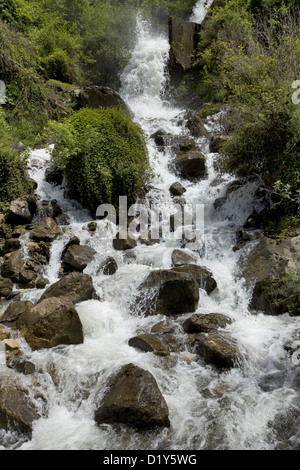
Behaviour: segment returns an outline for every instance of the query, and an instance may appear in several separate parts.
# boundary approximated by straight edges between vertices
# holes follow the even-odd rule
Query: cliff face
[[[193,64],[198,43],[199,43],[199,34],[201,29],[201,25],[196,23],[190,22],[174,17],[169,17],[169,39],[171,47],[170,52],[169,66],[171,77],[175,77],[190,69]]]

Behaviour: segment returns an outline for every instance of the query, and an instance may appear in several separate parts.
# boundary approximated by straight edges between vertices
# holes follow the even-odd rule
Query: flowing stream
[[[169,49],[168,37],[153,34],[150,25],[138,18],[135,46],[129,63],[123,74],[121,94],[135,114],[135,119],[147,133],[149,153],[154,172],[152,188],[146,197],[146,205],[153,201],[167,207],[171,214],[174,209],[174,198],[170,196],[169,186],[179,180],[187,190],[184,196],[187,203],[204,205],[205,250],[198,259],[198,264],[210,268],[219,287],[209,296],[201,289],[197,313],[205,314],[214,312],[227,314],[234,321],[225,328],[237,342],[244,358],[242,367],[220,372],[186,349],[166,357],[143,352],[128,345],[128,340],[139,332],[147,332],[164,317],[158,316],[144,317],[132,314],[129,306],[137,286],[151,269],[171,268],[171,253],[178,245],[178,241],[172,239],[153,245],[138,244],[130,258],[126,253],[115,251],[112,245],[112,234],[104,239],[90,233],[87,227],[91,216],[75,202],[66,198],[64,185],[55,187],[45,181],[45,171],[50,163],[50,151],[44,149],[32,151],[30,162],[30,174],[38,182],[37,195],[41,200],[50,201],[56,199],[68,218],[68,225],[62,227],[64,232],[52,245],[50,262],[44,273],[51,283],[58,280],[62,250],[71,236],[78,236],[81,242],[96,249],[97,257],[84,271],[93,276],[94,284],[102,300],[91,300],[76,305],[84,330],[84,344],[34,352],[20,339],[22,349],[39,371],[39,385],[47,395],[48,414],[34,423],[32,439],[26,442],[16,441],[12,433],[0,433],[1,449],[18,448],[24,450],[140,450],[274,449],[283,445],[280,430],[275,432],[275,423],[299,410],[299,369],[292,364],[284,349],[285,344],[299,328],[299,319],[283,315],[279,317],[266,316],[261,312],[250,312],[248,307],[250,293],[236,274],[239,257],[248,249],[252,242],[240,251],[233,251],[236,231],[240,229],[252,210],[252,188],[243,188],[224,208],[223,212],[216,212],[213,203],[222,195],[233,178],[229,175],[219,175],[214,166],[215,154],[209,153],[209,141],[207,137],[196,139],[198,147],[206,156],[208,173],[207,178],[197,183],[177,178],[169,166],[172,156],[170,151],[160,152],[150,135],[159,129],[173,135],[190,135],[185,125],[184,109],[177,109],[166,99],[165,92],[168,79],[166,71]],[[123,426],[97,425],[94,420],[95,407],[101,398],[108,377],[130,361],[152,373],[156,380],[169,408],[171,428],[152,432],[138,432]],[[113,277],[96,274],[96,265],[109,254],[117,260],[119,267]],[[24,293],[22,298],[37,301],[43,291],[34,289]],[[218,129],[218,115],[208,120],[207,129],[211,132]],[[170,321],[178,328],[189,314]],[[292,445],[299,447],[299,431],[292,438]],[[260,385],[269,377],[274,378],[269,387]],[[8,371],[0,360],[0,373]],[[48,371],[55,370],[55,381]],[[29,383],[29,377],[23,377],[24,384]]]

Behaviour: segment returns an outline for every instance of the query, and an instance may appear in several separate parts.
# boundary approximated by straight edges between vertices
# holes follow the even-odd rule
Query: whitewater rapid
[[[236,274],[240,252],[234,252],[235,235],[252,211],[252,192],[242,191],[226,207],[223,213],[217,213],[214,208],[214,201],[224,194],[233,177],[229,175],[219,175],[214,166],[215,155],[209,152],[209,139],[196,138],[197,145],[207,158],[208,175],[206,179],[197,183],[191,183],[174,175],[168,164],[172,157],[170,150],[161,153],[150,136],[159,129],[174,135],[190,135],[185,125],[184,109],[178,109],[168,102],[165,91],[168,79],[166,67],[170,45],[166,36],[154,34],[150,25],[139,18],[131,60],[123,74],[121,93],[148,137],[148,150],[154,173],[151,190],[146,197],[146,205],[153,199],[159,204],[166,205],[172,214],[174,203],[168,187],[175,181],[180,181],[187,190],[184,196],[187,203],[203,204],[205,208],[205,250],[197,264],[210,268],[219,287],[209,296],[201,290],[197,313],[224,313],[234,321],[225,329],[237,342],[244,358],[242,367],[221,373],[187,350],[162,357],[140,351],[128,345],[128,340],[139,332],[148,331],[164,317],[144,317],[132,315],[130,305],[136,288],[151,269],[171,267],[171,253],[178,245],[175,239],[150,246],[139,244],[133,251],[133,258],[114,250],[109,232],[105,239],[94,236],[88,230],[90,215],[74,201],[69,200],[65,194],[65,185],[54,187],[45,181],[45,172],[51,161],[51,149],[32,151],[29,166],[30,176],[38,183],[37,196],[46,202],[55,198],[69,220],[64,232],[52,245],[50,260],[44,274],[52,283],[59,279],[60,259],[64,247],[71,236],[78,236],[81,243],[93,247],[97,252],[96,259],[83,271],[92,276],[95,287],[102,300],[90,300],[76,305],[84,329],[84,343],[80,345],[55,348],[51,350],[31,351],[25,341],[20,340],[22,349],[39,371],[39,384],[47,398],[48,414],[34,423],[32,439],[25,442],[14,440],[13,434],[0,432],[1,448],[18,448],[22,450],[165,450],[274,449],[280,443],[270,427],[279,413],[288,414],[299,407],[299,386],[296,379],[298,371],[286,357],[284,345],[300,327],[299,319],[287,316],[273,317],[249,310],[250,293]],[[109,376],[129,361],[147,370],[154,376],[169,408],[171,428],[142,433],[123,426],[97,425],[94,420],[95,403],[99,402]],[[109,277],[96,274],[95,268],[106,256],[114,256],[119,266],[117,272]],[[277,383],[268,391],[261,388],[260,383],[265,376],[285,371],[285,381]],[[23,293],[23,299],[37,301],[42,292],[34,289]],[[184,315],[179,320],[180,325],[190,315]],[[28,378],[23,377],[24,385],[31,383]],[[55,369],[55,382],[51,373]],[[178,320],[173,321],[178,329]]]

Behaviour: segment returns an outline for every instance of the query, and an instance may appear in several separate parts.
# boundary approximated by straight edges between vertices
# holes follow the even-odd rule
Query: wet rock
[[[132,249],[136,247],[137,245],[137,241],[129,236],[127,232],[122,235],[122,238],[120,238],[120,234],[117,234],[116,238],[114,238],[113,243],[113,248],[119,251],[124,251]]]
[[[198,284],[199,288],[204,289],[209,296],[217,287],[217,283],[213,277],[212,273],[208,268],[200,266],[193,264],[188,265],[180,266],[173,268],[171,270],[181,273],[186,273],[192,275],[196,280]]]
[[[179,272],[171,270],[157,270],[151,272],[145,281],[140,285],[138,290],[140,296],[137,300],[137,307],[147,315],[153,314],[174,315],[178,315],[184,313],[195,312],[199,301],[199,287],[194,277],[190,274],[183,272]]]
[[[116,261],[113,257],[108,257],[104,260],[103,260],[99,266],[98,271],[98,273],[101,273],[105,275],[111,275],[115,274],[118,269],[118,265]]]
[[[70,299],[74,304],[87,300],[94,298],[95,294],[95,290],[93,284],[92,277],[86,274],[81,273],[77,272],[73,272],[65,276],[61,279],[55,283],[50,286],[43,294],[39,302],[52,297],[66,297]]]
[[[39,302],[37,305],[21,314],[18,318],[15,325],[30,346],[34,350],[39,350],[44,348],[48,349],[60,345],[81,344],[83,341],[83,333],[81,321],[72,301],[65,297],[53,297]]]
[[[13,369],[22,374],[27,375],[33,374],[35,371],[35,366],[32,362],[20,357],[14,356],[8,356],[6,360],[6,364],[8,368]]]
[[[22,386],[20,382],[15,379],[14,380],[10,377],[2,377],[0,383],[0,428],[9,431],[14,431],[23,434],[27,434],[31,435],[32,431],[33,423],[41,417],[27,389]]]
[[[211,313],[209,314],[194,314],[183,323],[183,328],[186,333],[205,333],[215,331],[220,328],[224,328],[228,325],[232,323],[232,320],[227,316],[222,314],[216,313]]]
[[[60,231],[59,227],[55,221],[50,217],[47,217],[41,221],[36,227],[34,227],[30,234],[30,239],[39,242],[41,241],[50,243],[54,241],[60,233]]]
[[[191,111],[187,111],[185,118],[187,119],[186,124],[186,126],[192,136],[198,138],[206,135],[207,131],[203,123],[202,119],[198,114]]]
[[[240,366],[242,360],[242,356],[240,352],[237,347],[235,340],[228,335],[226,335],[219,333],[212,333],[207,336],[203,335],[199,335],[196,340],[197,344],[197,350],[207,363],[215,365],[218,368],[231,368]]]
[[[39,277],[36,279],[35,286],[38,289],[44,289],[50,282],[47,278]]]
[[[11,354],[19,354],[20,350],[20,345],[17,341],[12,338],[7,338],[2,341],[5,347],[5,350],[9,352]]]
[[[108,87],[104,86],[100,86],[92,85],[81,90],[78,95],[77,98],[78,107],[83,108],[83,107],[94,108],[115,108],[123,110],[129,117],[133,118],[133,113],[125,102],[117,92]]]
[[[84,246],[76,244],[72,244],[65,253],[63,257],[63,263],[67,270],[76,270],[82,272],[87,266],[94,258],[96,254],[95,250],[88,246]]]
[[[164,140],[163,136],[167,133],[163,130],[159,129],[154,133],[150,135],[150,138],[155,140],[156,145],[160,146],[164,146]]]
[[[5,326],[0,324],[0,341],[2,341],[6,339],[10,338],[10,331]]]
[[[194,264],[197,260],[196,256],[192,255],[185,251],[177,249],[173,251],[171,259],[172,265],[172,267],[177,267],[190,264]]]
[[[22,255],[20,251],[16,251],[12,253],[11,253],[9,257],[5,260],[2,266],[2,275],[4,278],[8,278],[15,283],[19,281],[19,279],[20,273],[24,265],[24,260]]]
[[[164,356],[169,355],[168,346],[155,335],[150,333],[146,333],[134,337],[129,340],[128,344],[132,347],[139,349],[145,352],[153,352],[158,355]]]
[[[25,313],[26,311],[31,309],[34,305],[33,303],[29,301],[18,300],[13,302],[8,306],[3,315],[1,318],[1,322],[4,323],[8,322],[9,323],[14,322],[18,319],[20,315]]]
[[[9,298],[12,296],[13,292],[13,283],[10,279],[6,278],[0,278],[0,298]]]
[[[183,195],[186,191],[186,190],[182,185],[180,182],[176,182],[171,185],[170,190],[171,194],[175,196],[179,196]]]
[[[110,380],[109,389],[101,405],[95,412],[95,419],[98,424],[107,423],[121,423],[141,429],[153,428],[157,426],[162,427],[169,427],[170,425],[168,408],[164,398],[161,393],[155,379],[149,372],[138,367],[133,364],[129,364],[122,367],[118,374]]]
[[[204,155],[200,151],[196,150],[189,151],[179,152],[176,156],[174,161],[175,169],[181,177],[193,181],[203,179],[207,176],[206,159]]]
[[[37,278],[37,274],[35,271],[27,269],[25,269],[21,271],[19,277],[19,284],[23,284],[28,285],[35,286],[35,282]]]
[[[45,175],[45,181],[55,186],[58,186],[62,184],[64,178],[62,170],[60,167],[55,165],[56,166],[52,166],[46,170]]]
[[[287,312],[294,316],[300,315],[300,293],[299,286],[300,264],[299,258],[300,252],[300,236],[288,238],[279,244],[274,240],[264,236],[253,249],[241,260],[240,267],[240,274],[245,280],[248,287],[252,289],[252,297],[250,307],[256,310],[261,310],[266,314],[275,315],[279,315]]]

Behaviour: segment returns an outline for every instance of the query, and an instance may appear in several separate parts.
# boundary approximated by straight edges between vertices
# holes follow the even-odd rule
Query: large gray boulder
[[[178,73],[186,71],[192,68],[195,58],[197,47],[200,37],[201,25],[193,22],[189,22],[175,17],[169,17],[169,40],[171,47],[170,53],[169,66],[171,73]]]
[[[104,424],[120,423],[132,426],[141,429],[153,428],[157,426],[162,427],[170,427],[168,407],[165,400],[160,391],[156,381],[152,374],[133,364],[129,364],[122,367],[115,377],[113,377],[108,385],[108,391],[103,400],[100,406],[95,413],[95,419],[98,424]]]
[[[206,159],[204,155],[198,150],[192,150],[184,152],[180,152],[176,155],[174,163],[177,173],[183,178],[193,181],[204,179],[207,175]]]

